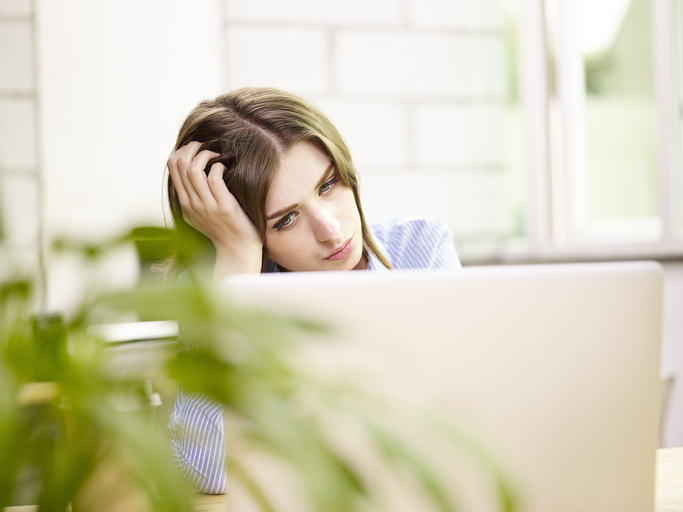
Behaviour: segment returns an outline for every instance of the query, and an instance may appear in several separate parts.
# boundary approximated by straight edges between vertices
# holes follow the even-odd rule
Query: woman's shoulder
[[[453,260],[453,265],[460,266],[453,247],[453,235],[445,222],[432,218],[419,218],[389,218],[370,226],[374,237],[379,243],[394,268],[433,268],[441,265],[436,262],[441,260],[445,250],[448,252],[448,258]]]
[[[452,234],[446,223],[438,219],[423,217],[414,218],[396,217],[391,217],[383,220],[370,226],[373,235],[383,243],[388,244],[409,240],[432,240],[436,237],[444,237],[453,238]]]

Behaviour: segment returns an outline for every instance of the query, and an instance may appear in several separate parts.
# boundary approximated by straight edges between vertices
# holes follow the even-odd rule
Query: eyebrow
[[[269,221],[278,217],[282,215],[299,206],[299,204],[295,203],[279,210],[267,216],[266,220]],[[326,168],[317,184],[316,183],[315,189],[319,189],[332,173],[335,167],[334,163],[330,163],[330,165]]]

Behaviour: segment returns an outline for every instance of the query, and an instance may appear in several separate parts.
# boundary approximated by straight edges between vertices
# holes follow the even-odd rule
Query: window
[[[680,154],[680,104],[683,94],[678,77],[682,62],[678,36],[683,17],[674,1],[638,0],[506,0],[509,41],[512,59],[508,121],[509,147],[523,147],[524,151],[508,151],[512,198],[519,222],[517,252],[534,257],[558,258],[664,256],[683,253],[683,217],[679,206],[683,197]],[[524,141],[517,133],[525,133]]]

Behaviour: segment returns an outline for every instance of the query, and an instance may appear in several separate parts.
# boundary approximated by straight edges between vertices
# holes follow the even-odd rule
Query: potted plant
[[[145,279],[131,290],[85,296],[81,307],[64,319],[61,315],[33,315],[31,309],[36,294],[35,277],[7,279],[0,284],[0,448],[0,507],[28,500],[42,510],[102,510],[193,510],[193,493],[168,458],[167,450],[144,410],[151,407],[149,387],[140,380],[111,373],[111,352],[94,326],[132,315],[139,321],[174,321],[194,331],[199,342],[184,347],[178,339],[166,341],[164,354],[147,375],[148,381],[171,378],[188,391],[198,391],[223,404],[232,445],[227,462],[231,483],[263,511],[280,510],[285,505],[245,461],[253,453],[273,463],[286,478],[299,483],[301,504],[311,510],[348,512],[382,505],[372,473],[345,454],[343,437],[329,425],[341,425],[373,453],[372,467],[411,482],[423,496],[426,510],[455,511],[455,494],[433,463],[411,444],[398,426],[418,425],[471,457],[474,466],[485,471],[499,510],[516,510],[515,490],[496,462],[473,437],[425,412],[403,411],[358,389],[352,390],[314,375],[295,356],[302,333],[327,328],[307,320],[244,308],[207,283],[180,285]],[[119,245],[132,243],[164,252],[170,239],[169,231],[140,227],[119,238],[100,244],[58,242],[54,249],[82,255],[84,265],[97,260]],[[138,413],[122,411],[121,403],[137,404]],[[28,489],[23,497],[17,494],[21,488]]]

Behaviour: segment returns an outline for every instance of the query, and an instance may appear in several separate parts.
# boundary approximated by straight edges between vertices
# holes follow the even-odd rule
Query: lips
[[[353,235],[350,238],[335,248],[331,254],[323,259],[330,261],[335,261],[343,259],[347,257],[351,252],[353,248]]]

